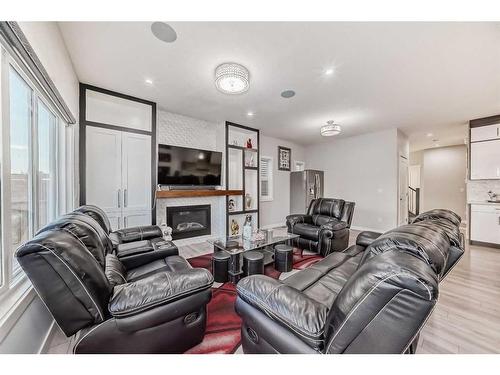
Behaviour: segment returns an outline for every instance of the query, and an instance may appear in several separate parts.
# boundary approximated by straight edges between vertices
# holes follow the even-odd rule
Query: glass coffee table
[[[291,244],[291,240],[300,236],[298,235],[286,232],[286,229],[272,229],[270,230],[261,230],[264,234],[264,238],[255,240],[249,239],[243,239],[242,235],[210,239],[208,241],[214,248],[214,252],[223,250],[230,254],[229,273],[229,278],[231,282],[236,283],[239,279],[242,273],[242,264],[241,260],[242,254],[247,251],[259,251],[263,253],[264,257],[264,266],[274,262],[274,254],[273,245],[282,243]]]

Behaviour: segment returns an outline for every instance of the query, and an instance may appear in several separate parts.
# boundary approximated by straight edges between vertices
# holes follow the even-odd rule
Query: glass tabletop
[[[235,253],[258,249],[271,245],[287,241],[299,237],[299,235],[288,233],[282,229],[272,229],[270,230],[261,230],[253,235],[252,239],[245,239],[240,235],[209,239],[208,242],[219,249],[227,251],[231,253]]]

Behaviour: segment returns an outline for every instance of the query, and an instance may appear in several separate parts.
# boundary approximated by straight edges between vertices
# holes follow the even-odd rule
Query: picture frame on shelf
[[[291,169],[291,149],[283,146],[278,146],[278,170],[285,171],[290,171]]]

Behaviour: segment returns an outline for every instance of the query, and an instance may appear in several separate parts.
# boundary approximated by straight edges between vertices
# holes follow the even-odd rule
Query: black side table
[[[264,253],[257,251],[250,251],[243,253],[243,275],[244,277],[256,274],[264,274]]]
[[[277,271],[284,272],[290,272],[293,267],[293,247],[288,245],[280,244],[274,246],[274,266]]]
[[[229,271],[230,254],[225,251],[218,251],[213,254],[212,261],[212,273],[214,277],[215,282],[223,283],[229,281],[228,269]]]

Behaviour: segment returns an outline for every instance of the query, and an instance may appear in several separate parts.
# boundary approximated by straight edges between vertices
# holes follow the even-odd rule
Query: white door
[[[416,188],[420,188],[420,176],[421,166],[419,165],[413,165],[409,166],[409,186],[410,186],[415,189]]]
[[[123,133],[122,138],[122,170],[124,195],[123,206],[123,212],[142,210],[151,211],[151,136],[131,133]]]
[[[121,132],[104,128],[88,126],[86,128],[86,203],[95,205],[100,207],[108,213],[108,215],[114,212],[121,212],[122,197],[121,184]]]
[[[488,141],[473,143],[471,143],[471,179],[500,179],[500,140],[494,140],[492,141]]]
[[[111,231],[115,231],[123,228],[122,218],[122,214],[121,211],[119,211],[111,212],[107,211],[107,215],[110,222],[111,230]]]
[[[399,184],[398,193],[399,197],[398,206],[398,221],[399,225],[403,225],[408,223],[408,169],[408,160],[400,156],[399,161]]]
[[[124,212],[123,215],[123,224],[124,228],[129,227],[141,226],[146,225],[151,225],[151,210],[147,211],[129,212]]]

